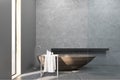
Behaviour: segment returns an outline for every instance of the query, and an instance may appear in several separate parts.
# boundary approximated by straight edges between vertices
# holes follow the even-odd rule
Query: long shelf
[[[104,52],[104,53],[110,49],[108,48],[51,48],[51,51],[55,53],[63,53],[68,52],[72,53],[73,52],[78,52],[76,53],[81,52]]]

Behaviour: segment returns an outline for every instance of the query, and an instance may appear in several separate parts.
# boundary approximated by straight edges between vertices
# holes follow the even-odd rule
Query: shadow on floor
[[[57,79],[56,74],[57,73],[45,73],[43,77],[40,77],[40,71],[37,71],[29,73],[23,74],[14,80],[120,80],[120,66],[87,66],[80,69],[81,70],[71,71],[63,71],[59,72],[59,76]]]

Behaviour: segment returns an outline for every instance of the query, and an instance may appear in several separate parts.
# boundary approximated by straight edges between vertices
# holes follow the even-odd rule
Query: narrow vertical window
[[[12,74],[12,79],[16,77],[21,74],[21,0],[11,0],[12,4],[12,30],[11,28],[12,32],[11,35],[12,33],[12,43],[11,41],[12,45],[11,52],[12,50],[11,55],[12,53],[11,57],[12,56],[11,62],[12,62],[11,66],[12,64],[11,76]]]

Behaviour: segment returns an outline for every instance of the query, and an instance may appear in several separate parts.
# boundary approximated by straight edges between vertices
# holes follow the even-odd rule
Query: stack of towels
[[[47,50],[46,52],[45,59],[44,68],[44,72],[55,72],[56,68],[56,64],[55,57],[53,53],[53,52]]]

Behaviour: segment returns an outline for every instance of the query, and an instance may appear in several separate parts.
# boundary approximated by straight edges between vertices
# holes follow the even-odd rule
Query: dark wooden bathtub
[[[63,54],[59,55],[59,70],[76,70],[82,67],[88,63],[94,58],[95,58],[95,56],[89,55],[85,55],[75,54],[77,55],[73,54],[75,55],[71,54]]]
[[[65,71],[70,70],[76,70],[82,67],[91,61],[95,56],[89,55],[85,54],[87,55],[73,54],[75,55],[71,54],[59,54],[59,70]],[[39,60],[42,64],[44,64],[44,57],[39,56]],[[42,62],[41,62],[41,58],[42,58]]]
[[[102,54],[107,52],[105,51],[107,51],[110,49],[108,48],[51,48],[51,50],[54,54],[58,54],[59,56],[59,70],[74,70],[79,69],[90,62],[92,60],[96,57],[92,55],[98,53]],[[41,59],[40,55],[39,57],[39,61]],[[40,62],[43,64],[44,64],[44,62]]]

